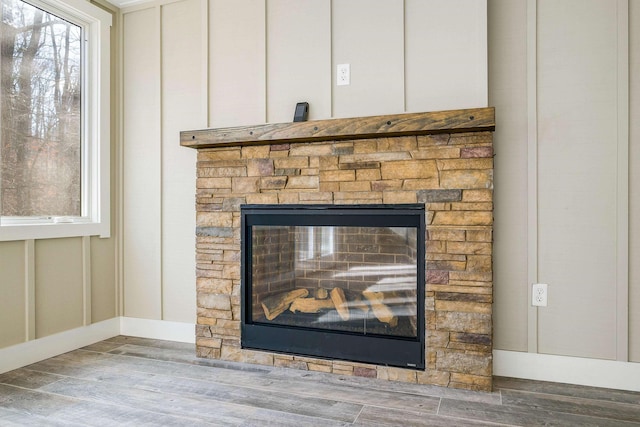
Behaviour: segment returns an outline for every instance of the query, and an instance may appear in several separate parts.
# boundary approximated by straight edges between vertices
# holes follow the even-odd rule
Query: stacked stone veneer
[[[492,390],[492,290],[493,156],[491,132],[478,132],[379,138],[348,141],[333,141],[199,149],[197,169],[197,320],[196,343],[198,356],[343,374],[471,389]],[[372,204],[425,203],[427,211],[426,274],[426,370],[421,371],[240,349],[240,205],[245,204]]]

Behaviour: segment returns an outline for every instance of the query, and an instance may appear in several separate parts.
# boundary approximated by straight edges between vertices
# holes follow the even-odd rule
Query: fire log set
[[[398,317],[392,305],[386,302],[405,302],[399,305],[403,311],[404,315],[408,315],[411,325],[415,328],[415,313],[411,313],[411,304],[407,305],[406,300],[412,301],[406,292],[397,291],[385,292],[378,292],[370,290],[359,292],[335,287],[329,291],[324,288],[317,288],[312,290],[301,288],[272,295],[264,299],[261,304],[267,320],[273,320],[287,310],[293,313],[316,313],[335,309],[342,321],[349,321],[352,317],[365,318],[371,314],[379,321],[393,328],[398,325]]]

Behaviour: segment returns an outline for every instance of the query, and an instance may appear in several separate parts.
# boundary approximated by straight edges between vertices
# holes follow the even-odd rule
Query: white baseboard
[[[52,357],[116,336],[120,334],[120,322],[119,318],[113,318],[87,326],[77,328],[8,347],[0,349],[0,373],[2,373],[32,364],[48,358]]]
[[[494,375],[544,381],[635,391],[640,391],[640,363],[604,360],[511,351],[493,350],[493,369]]]
[[[120,334],[123,335],[147,338],[174,341],[188,343],[195,343],[195,324],[189,323],[176,322],[161,320],[155,320],[127,317],[120,317]]]

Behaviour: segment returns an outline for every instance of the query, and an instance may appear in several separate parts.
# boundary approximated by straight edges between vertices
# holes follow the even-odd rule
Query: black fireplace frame
[[[393,205],[241,205],[241,348],[332,359],[424,370],[425,366],[425,245],[426,232],[424,204],[397,204]],[[404,227],[415,227],[417,231],[417,337],[413,338],[349,332],[254,322],[252,317],[251,284],[251,274],[246,273],[252,269],[251,227],[257,225],[343,226]]]

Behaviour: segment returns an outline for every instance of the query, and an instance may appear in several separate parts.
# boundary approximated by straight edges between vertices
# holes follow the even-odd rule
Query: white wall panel
[[[15,242],[0,242],[0,348],[11,346],[25,341],[26,334],[25,325],[25,243],[20,241]]]
[[[630,185],[629,218],[630,225],[629,232],[630,241],[629,260],[629,275],[630,283],[629,296],[630,332],[629,348],[630,352],[629,359],[635,362],[640,362],[640,233],[640,120],[637,119],[640,115],[640,2],[633,0],[629,2],[629,19],[630,39],[629,48],[630,70],[629,74],[630,78],[630,150],[629,181]]]
[[[543,353],[612,359],[616,357],[616,244],[617,74],[617,14],[610,0],[568,1],[539,0],[538,5],[538,112],[539,268],[539,281],[549,284],[549,306],[538,313],[538,350]]]
[[[210,18],[209,22],[210,48],[209,55],[210,75],[209,79],[210,95],[209,127],[224,127],[265,123],[266,119],[266,62],[265,41],[266,33],[265,0],[211,0],[209,4]]]
[[[41,240],[35,242],[35,316],[36,338],[40,338],[60,332],[83,326],[83,271],[82,238],[57,239]]]
[[[196,317],[195,280],[195,183],[196,151],[179,146],[179,131],[186,129],[204,128],[207,124],[207,115],[203,107],[206,103],[206,57],[196,54],[203,51],[207,33],[201,18],[206,12],[206,2],[202,0],[188,0],[162,6],[162,234],[163,320],[189,322],[194,323]]]
[[[309,120],[327,119],[331,117],[331,2],[324,0],[267,0],[267,122],[289,122],[293,120],[294,110],[296,103],[305,101],[310,103]]]
[[[160,111],[160,53],[159,12],[157,7],[123,14],[124,45],[123,50],[123,158],[123,179],[124,183],[123,206],[123,236],[124,316],[161,319],[161,134]]]
[[[508,0],[489,0],[488,28],[489,32],[489,105],[496,107],[496,130],[494,134],[494,214],[495,218],[494,233],[494,343],[496,348],[507,350],[527,351],[527,320],[528,298],[527,259],[527,84],[527,2]]]
[[[113,317],[117,315],[116,308],[116,279],[115,260],[116,256],[115,247],[115,239],[103,239],[96,237],[91,237],[91,257],[90,261],[91,277],[91,309],[92,323],[103,321]]]
[[[403,0],[333,0],[332,13],[332,34],[333,58],[332,65],[334,86],[333,99],[333,117],[352,117],[400,113],[404,111],[404,7]],[[350,86],[335,86],[335,70],[337,64],[350,64],[351,78]]]
[[[487,0],[405,0],[406,66],[406,110],[410,112],[483,107],[487,106],[488,98],[487,69]],[[516,2],[520,8],[524,2]]]

